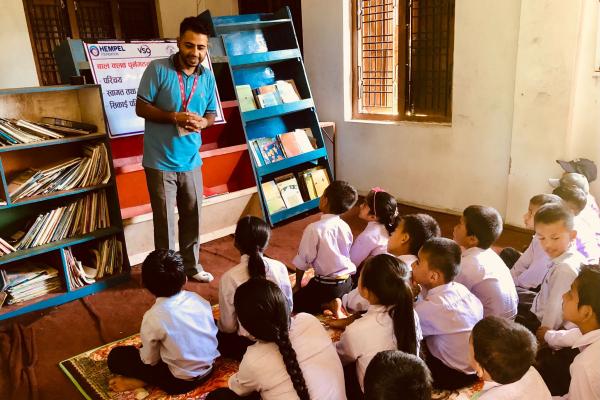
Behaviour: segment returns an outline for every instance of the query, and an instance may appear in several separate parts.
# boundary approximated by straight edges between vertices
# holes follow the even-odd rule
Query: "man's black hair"
[[[573,229],[574,223],[574,216],[572,212],[565,205],[561,204],[546,204],[538,209],[534,217],[534,226],[540,224],[552,224],[558,222],[563,222],[566,228],[570,230]]]
[[[338,215],[342,214],[350,209],[357,201],[358,197],[356,189],[347,182],[337,180],[330,183],[330,184],[324,191],[323,195],[327,200],[330,213]]]
[[[584,265],[582,268],[577,278],[576,277],[578,296],[579,298],[578,307],[589,305],[595,314],[597,323],[600,324],[600,265]]]
[[[578,214],[584,209],[587,204],[587,196],[585,192],[580,188],[576,186],[565,186],[561,185],[554,189],[552,193],[558,196],[568,203],[574,206],[576,210],[574,211]]]
[[[155,297],[170,297],[180,292],[186,282],[186,276],[182,257],[179,253],[173,250],[163,249],[156,249],[147,256],[142,265],[142,283]]]
[[[185,17],[180,24],[180,28],[179,33],[180,37],[183,36],[186,31],[191,31],[198,34],[202,34],[210,37],[209,31],[199,18],[191,16],[192,17]]]
[[[461,251],[457,243],[447,238],[439,237],[435,237],[426,241],[421,248],[420,255],[426,257],[429,267],[438,271],[444,275],[444,281],[447,283],[453,281],[460,271]]]
[[[466,226],[467,234],[475,236],[478,240],[477,248],[488,249],[498,238],[502,232],[503,228],[503,224],[502,219],[497,210],[492,207],[476,205],[473,205],[466,208],[463,213],[463,218]]]

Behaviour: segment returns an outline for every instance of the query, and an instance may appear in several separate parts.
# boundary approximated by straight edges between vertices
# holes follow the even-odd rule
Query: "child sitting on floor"
[[[380,351],[395,349],[412,354],[417,355],[419,351],[420,333],[418,318],[413,308],[413,296],[409,283],[407,282],[408,268],[404,263],[395,257],[387,254],[382,254],[367,259],[360,276],[358,288],[362,297],[368,300],[370,305],[368,311],[364,315],[347,326],[340,339],[336,344],[336,348],[341,360],[344,365],[356,363],[355,368],[348,372],[346,379],[348,395],[359,390],[349,390],[349,383],[357,379],[362,390],[365,371],[371,359]]]
[[[177,394],[186,393],[205,381],[211,373],[214,361],[219,355],[216,336],[217,330],[209,302],[196,294],[182,289],[187,280],[182,257],[176,251],[159,249],[150,253],[142,264],[142,284],[157,298],[155,304],[144,314],[140,331],[142,347],[126,346],[115,347],[108,355],[108,367],[112,373],[120,375],[110,379],[109,386],[112,391],[123,391],[130,390],[150,384],[157,386],[169,394]]]
[[[396,350],[381,351],[372,359],[365,373],[364,383],[365,393],[365,400],[381,400],[400,399],[423,400],[431,400],[432,392],[432,380],[430,372],[426,365],[419,357]]]
[[[222,355],[239,360],[243,355],[247,347],[254,342],[247,338],[247,332],[239,326],[234,307],[234,295],[237,287],[251,278],[261,278],[268,279],[278,285],[284,294],[291,312],[293,303],[291,286],[287,268],[283,263],[266,257],[263,254],[268,245],[271,232],[270,227],[260,218],[253,216],[245,216],[238,221],[234,237],[234,244],[241,254],[241,259],[240,263],[226,272],[221,278],[219,284],[219,305],[220,317],[218,321],[219,331],[218,335],[219,343],[219,349]]]
[[[330,337],[317,318],[309,314],[301,313],[291,318],[287,302],[281,291],[277,285],[265,279],[251,279],[237,288],[234,299],[235,309],[241,325],[257,340],[256,344],[249,346],[241,362],[238,372],[231,376],[228,383],[229,389],[221,389],[212,393],[207,399],[230,399],[243,398],[257,392],[263,400],[276,399],[326,400],[331,399],[345,399],[343,369]]]
[[[475,325],[472,332],[470,342],[470,352],[471,364],[479,377],[485,381],[484,386],[478,397],[479,400],[518,400],[522,399],[551,400],[551,395],[538,371],[533,366],[537,349],[537,343],[533,334],[521,325],[503,318],[493,317],[486,317]]]
[[[502,231],[502,220],[497,210],[491,207],[473,205],[465,209],[459,223],[454,228],[453,236],[456,243],[465,248],[461,256],[460,271],[454,280],[464,285],[480,300],[484,308],[484,316],[497,316],[507,318],[514,318],[517,313],[518,298],[515,286],[509,271],[503,261],[490,247],[498,238]]]
[[[323,213],[320,220],[307,226],[303,233],[298,252],[292,263],[296,266],[296,283],[294,289],[294,311],[315,314],[321,312],[323,306],[330,301],[347,293],[352,289],[352,276],[356,271],[356,267],[350,259],[350,250],[353,238],[349,225],[341,219],[340,215],[349,210],[355,203],[357,199],[357,190],[346,182],[340,181],[334,181],[325,190],[320,200],[319,208]],[[302,288],[301,284],[304,273],[310,267],[314,268],[315,276],[309,282],[306,287]]]
[[[368,222],[367,226],[355,239],[350,252],[350,258],[358,269],[364,260],[371,256],[382,254],[387,252],[387,246],[390,236],[395,230],[397,223],[398,212],[396,199],[393,196],[379,188],[373,188],[360,205],[359,214],[359,218]]]
[[[388,252],[403,261],[408,267],[409,272],[412,271],[411,266],[417,259],[416,255],[425,241],[433,237],[439,237],[441,233],[440,228],[436,220],[428,214],[411,214],[400,217],[398,225],[392,234],[388,243]],[[344,318],[350,313],[366,312],[369,306],[369,302],[360,295],[358,289],[353,289],[351,292],[343,296],[342,299],[336,299],[328,304],[328,308],[336,318]]]
[[[514,248],[506,248],[501,251],[500,256],[509,268],[519,296],[519,302],[522,303],[524,299],[522,299],[520,288],[532,291],[537,292],[550,265],[551,261],[547,254],[541,246],[538,237],[534,235],[530,244],[523,254],[518,253]],[[551,194],[539,194],[531,198],[529,204],[527,213],[522,217],[526,228],[532,230],[534,229],[534,217],[538,209],[545,204],[561,204],[563,200],[559,197]],[[517,260],[512,262],[506,262],[511,258]],[[529,302],[533,301],[532,297]]]
[[[427,294],[415,303],[415,309],[418,315],[426,345],[426,362],[432,374],[434,387],[441,389],[454,390],[476,382],[478,378],[469,363],[468,351],[470,334],[474,325],[483,318],[483,307],[478,298],[462,285],[453,281],[460,268],[460,248],[454,241],[444,238],[432,238],[425,242],[418,254],[418,260],[413,266],[413,282],[427,290]]]

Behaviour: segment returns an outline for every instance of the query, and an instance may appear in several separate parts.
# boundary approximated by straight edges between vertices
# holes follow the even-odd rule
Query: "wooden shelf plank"
[[[44,195],[34,196],[25,198],[16,202],[12,202],[8,205],[0,206],[0,210],[11,208],[54,199],[65,197],[74,196],[83,193],[90,192],[109,187],[114,184],[111,182],[108,183],[84,188],[77,188],[70,190],[60,191],[54,192]]]
[[[94,133],[90,134],[63,138],[59,139],[44,140],[37,142],[7,146],[0,147],[0,153],[10,152],[20,150],[42,147],[51,146],[84,141],[89,141],[98,139],[102,139],[106,137],[106,133]]]
[[[0,89],[0,96],[4,95],[21,94],[41,93],[54,92],[60,92],[72,90],[78,90],[90,88],[100,88],[100,85],[94,84],[89,84],[85,85],[60,85],[46,86],[32,87],[16,88]]]

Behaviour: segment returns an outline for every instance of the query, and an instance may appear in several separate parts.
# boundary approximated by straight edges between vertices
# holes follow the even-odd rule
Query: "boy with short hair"
[[[340,215],[349,210],[357,201],[357,190],[345,181],[334,181],[325,190],[320,200],[319,208],[323,213],[320,220],[309,224],[304,231],[297,254],[293,261],[296,268],[296,283],[294,289],[294,311],[315,314],[321,312],[323,305],[336,298],[340,298],[352,289],[352,282],[351,275],[356,274],[356,267],[350,259],[350,250],[354,239],[349,225],[341,219]],[[301,284],[304,273],[310,267],[314,268],[315,275],[303,289]]]
[[[518,295],[520,292],[519,288],[537,292],[552,261],[542,247],[536,235],[534,235],[531,242],[525,251],[518,259],[513,266],[509,266],[511,274],[517,288]],[[529,204],[528,211],[522,218],[527,229],[534,230],[534,216],[541,206],[548,204],[561,204],[562,200],[559,196],[551,194],[539,194],[531,198]]]
[[[502,231],[502,220],[497,210],[491,207],[473,205],[465,209],[459,223],[454,228],[453,237],[456,243],[466,248],[462,253],[460,273],[456,276],[455,281],[464,285],[480,300],[484,308],[484,316],[497,316],[511,319],[515,317],[517,313],[518,298],[515,286],[509,271],[500,257],[490,248],[500,235]]]
[[[366,370],[364,381],[365,392],[364,395],[365,400],[379,400],[400,399],[423,400],[430,400],[432,393],[432,381],[431,374],[425,363],[417,356],[396,350],[380,351],[371,361]]]
[[[503,318],[493,317],[487,317],[477,323],[473,329],[470,342],[470,355],[472,367],[477,371],[477,375],[485,381],[479,400],[514,400],[531,398],[538,400],[551,399],[551,395],[538,371],[533,366],[535,360],[537,348],[537,343],[534,336],[523,326]]]
[[[520,308],[517,320],[536,334],[544,330],[539,327],[546,327],[546,329],[557,329],[563,325],[561,306],[561,297],[575,279],[584,260],[580,253],[576,250],[573,244],[577,233],[573,228],[573,213],[563,205],[555,204],[548,204],[541,207],[535,215],[534,220],[535,231],[542,247],[551,259],[552,263],[545,277],[540,290],[536,295],[530,309]]]
[[[195,293],[182,290],[187,280],[183,260],[180,254],[172,250],[158,249],[150,253],[142,264],[142,284],[157,298],[155,304],[144,314],[140,331],[142,347],[126,346],[115,347],[108,355],[108,367],[112,373],[121,375],[110,379],[109,386],[112,391],[121,391],[132,390],[149,384],[155,385],[170,394],[179,394],[188,392],[206,380],[211,374],[214,361],[219,355],[216,336],[217,330],[210,303]]]
[[[454,241],[444,238],[431,238],[425,242],[418,254],[418,260],[413,265],[412,281],[427,291],[426,295],[415,303],[415,310],[419,316],[422,332],[426,345],[426,361],[433,377],[434,387],[442,389],[454,390],[474,383],[478,378],[470,365],[468,356],[469,338],[472,328],[483,316],[483,306],[477,297],[461,284],[453,281],[460,268],[460,248]]]

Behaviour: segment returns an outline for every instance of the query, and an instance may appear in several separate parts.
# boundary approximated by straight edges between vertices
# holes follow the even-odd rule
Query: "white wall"
[[[33,86],[39,85],[31,44],[24,12],[23,0],[2,0],[2,12],[0,12],[0,45],[3,55],[0,59],[0,88],[11,88]]]
[[[351,0],[320,1],[316,0],[304,0],[302,4],[305,62],[320,119],[336,121],[337,127],[337,158],[338,177],[350,181],[363,193],[374,186],[380,186],[393,193],[403,201],[440,209],[461,210],[472,202],[492,205],[504,213],[506,208],[506,192],[511,130],[520,1],[469,0],[456,3],[453,122],[451,126],[409,123],[387,124],[369,124],[344,120],[344,98],[348,99],[351,68],[349,9]]]

